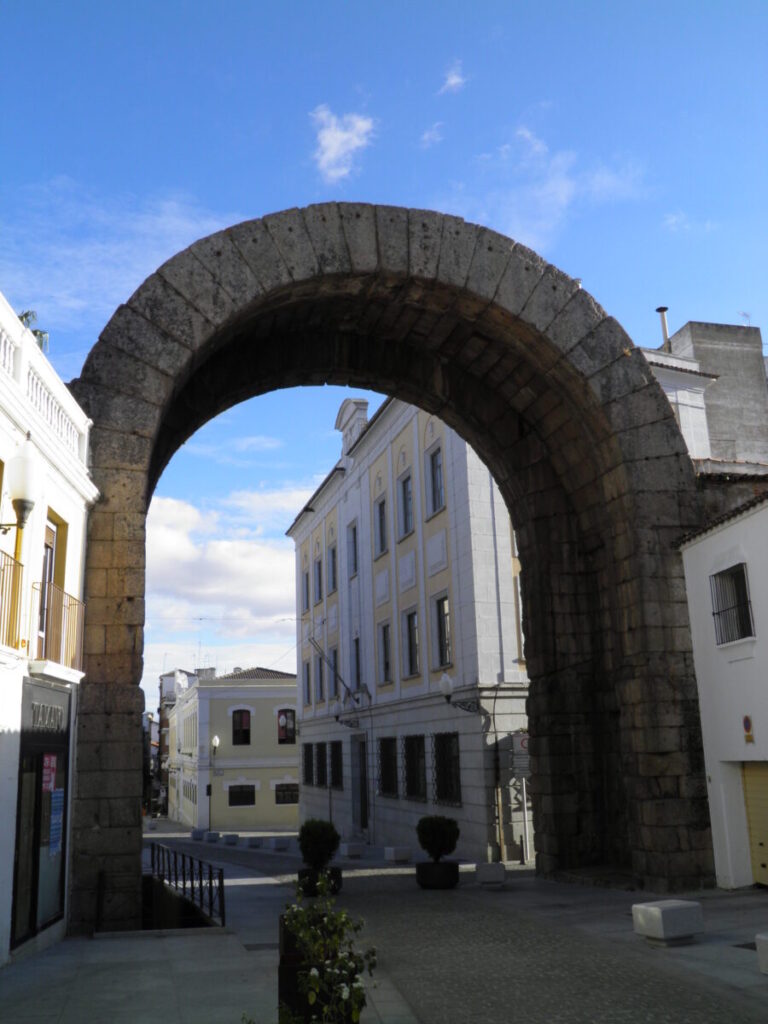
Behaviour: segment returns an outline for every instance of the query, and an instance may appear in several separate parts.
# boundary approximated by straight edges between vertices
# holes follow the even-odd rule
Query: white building
[[[66,918],[71,789],[78,682],[82,677],[83,617],[82,595],[87,509],[98,497],[86,467],[90,423],[39,348],[31,331],[24,327],[4,298],[0,296],[0,651],[0,853],[0,963],[29,948],[39,948],[64,936]],[[19,468],[27,471],[27,478],[16,479]]]
[[[717,884],[725,889],[768,882],[768,641],[768,495],[761,496],[717,520],[682,544],[703,735],[705,764],[714,849]]]
[[[216,677],[198,675],[188,682],[179,671],[174,702],[168,706],[168,818],[194,828],[222,830],[296,829],[298,822],[298,761],[296,731],[296,675],[270,669],[254,668]]]
[[[345,837],[360,837],[377,845],[406,845],[417,850],[415,826],[422,814],[441,813],[457,818],[462,833],[456,855],[473,860],[519,858],[524,829],[520,786],[511,779],[511,732],[525,729],[528,683],[523,660],[516,556],[508,512],[493,479],[473,450],[436,417],[389,398],[368,422],[366,400],[346,399],[335,422],[343,437],[342,456],[288,530],[296,546],[297,631],[302,781],[300,815],[330,818]]]

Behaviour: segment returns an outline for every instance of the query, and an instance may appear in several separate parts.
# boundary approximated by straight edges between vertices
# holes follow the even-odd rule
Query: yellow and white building
[[[525,730],[528,682],[523,659],[517,560],[508,512],[492,477],[473,450],[437,418],[395,399],[387,399],[369,422],[365,399],[346,399],[334,424],[343,436],[342,456],[287,531],[296,544],[298,694],[302,758],[301,817],[330,817],[346,838],[360,838],[377,845],[406,845],[417,849],[415,826],[422,814],[441,813],[457,818],[462,832],[456,855],[475,860],[519,857],[525,828],[520,787],[511,774],[512,732]]]
[[[0,822],[0,964],[31,948],[40,948],[63,937],[66,924],[75,725],[79,682],[82,678],[84,607],[82,602],[87,511],[99,496],[87,469],[90,422],[38,346],[34,336],[0,294]]]
[[[296,675],[255,667],[218,677],[194,677],[188,686],[185,674],[177,672],[176,701],[168,710],[168,817],[190,827],[220,830],[295,829],[298,823],[298,755],[296,720]]]

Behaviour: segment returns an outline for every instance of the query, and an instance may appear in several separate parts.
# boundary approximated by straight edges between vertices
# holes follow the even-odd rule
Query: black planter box
[[[419,886],[425,889],[447,889],[454,888],[459,882],[459,867],[457,861],[440,861],[436,862],[430,861],[416,863],[416,878]]]

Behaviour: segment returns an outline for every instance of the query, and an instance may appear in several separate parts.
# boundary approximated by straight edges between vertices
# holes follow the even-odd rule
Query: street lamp
[[[16,562],[21,561],[22,532],[34,507],[36,497],[40,489],[41,468],[36,449],[31,440],[31,435],[28,431],[26,438],[16,453],[7,463],[5,477],[17,522],[8,524],[0,524],[0,532],[6,534],[13,526],[17,529],[14,555]]]
[[[455,689],[455,685],[454,681],[447,673],[443,673],[439,682],[441,692],[447,703],[456,708],[471,713],[478,713],[480,709],[480,700],[475,698],[459,700],[454,700],[453,697]]]
[[[213,771],[211,771],[211,780],[208,787],[209,807],[209,831],[212,831],[212,818],[211,807],[212,785]],[[215,764],[215,757],[220,743],[220,739],[218,735],[214,735],[211,740],[211,746],[213,762]]]

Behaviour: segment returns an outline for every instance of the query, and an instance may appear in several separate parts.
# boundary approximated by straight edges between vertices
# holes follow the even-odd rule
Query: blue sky
[[[111,313],[161,262],[199,237],[233,222],[330,198],[438,208],[487,224],[533,247],[584,285],[640,345],[659,344],[656,305],[668,305],[672,330],[693,319],[755,324],[767,330],[768,4],[761,2],[536,3],[195,2],[10,0],[0,9],[4,78],[0,107],[4,157],[0,171],[0,288],[17,309],[34,308],[51,339],[51,359],[65,380],[74,376]],[[333,421],[344,392],[336,388],[275,393],[231,410],[207,426],[177,454],[159,483],[150,518],[146,687],[153,705],[156,673],[177,664],[274,664],[289,670],[295,666],[291,547],[282,535],[301,502],[339,454]],[[305,423],[317,425],[308,445]]]

